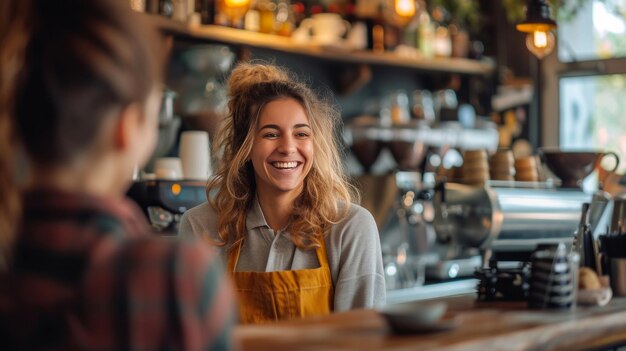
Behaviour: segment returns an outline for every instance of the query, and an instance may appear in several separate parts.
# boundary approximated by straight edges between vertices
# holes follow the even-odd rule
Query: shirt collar
[[[264,226],[270,228],[266,221],[264,217],[263,213],[258,200],[258,197],[255,195],[254,199],[253,199],[251,208],[248,211],[246,217],[246,229],[249,230],[256,228]]]

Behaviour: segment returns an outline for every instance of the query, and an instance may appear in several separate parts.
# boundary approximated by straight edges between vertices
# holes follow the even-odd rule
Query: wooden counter
[[[626,343],[626,298],[614,299],[605,307],[579,307],[573,311],[528,310],[525,303],[517,302],[482,303],[475,301],[473,295],[446,299],[449,308],[444,318],[454,318],[459,326],[452,330],[426,334],[394,335],[388,328],[384,319],[372,310],[358,310],[330,315],[326,317],[256,326],[237,326],[235,336],[243,350],[477,350],[481,351],[502,350],[570,350],[595,349]]]

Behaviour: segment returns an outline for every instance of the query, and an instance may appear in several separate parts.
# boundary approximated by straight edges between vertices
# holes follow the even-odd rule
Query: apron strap
[[[322,238],[320,247],[316,249],[317,257],[321,268],[328,268],[329,266],[326,249],[325,239],[323,236]]]

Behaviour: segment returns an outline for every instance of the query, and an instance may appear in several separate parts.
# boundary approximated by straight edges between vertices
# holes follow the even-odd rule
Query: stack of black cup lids
[[[531,269],[530,286],[528,298],[529,307],[534,308],[559,309],[567,309],[572,308],[575,304],[577,284],[575,280],[576,270],[569,261],[564,244],[559,244],[558,247],[538,250],[533,253],[531,261]]]

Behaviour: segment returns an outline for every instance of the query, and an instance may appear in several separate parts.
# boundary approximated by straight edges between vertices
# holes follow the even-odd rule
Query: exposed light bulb
[[[395,10],[398,15],[404,17],[411,17],[415,14],[416,10],[415,4],[414,0],[395,0]]]
[[[547,45],[547,36],[546,32],[540,31],[535,31],[533,34],[533,45],[538,48],[545,48]]]
[[[526,39],[526,45],[529,51],[539,59],[541,59],[546,56],[552,52],[555,46],[555,37],[553,33],[549,31],[543,31],[539,30],[527,34]]]

